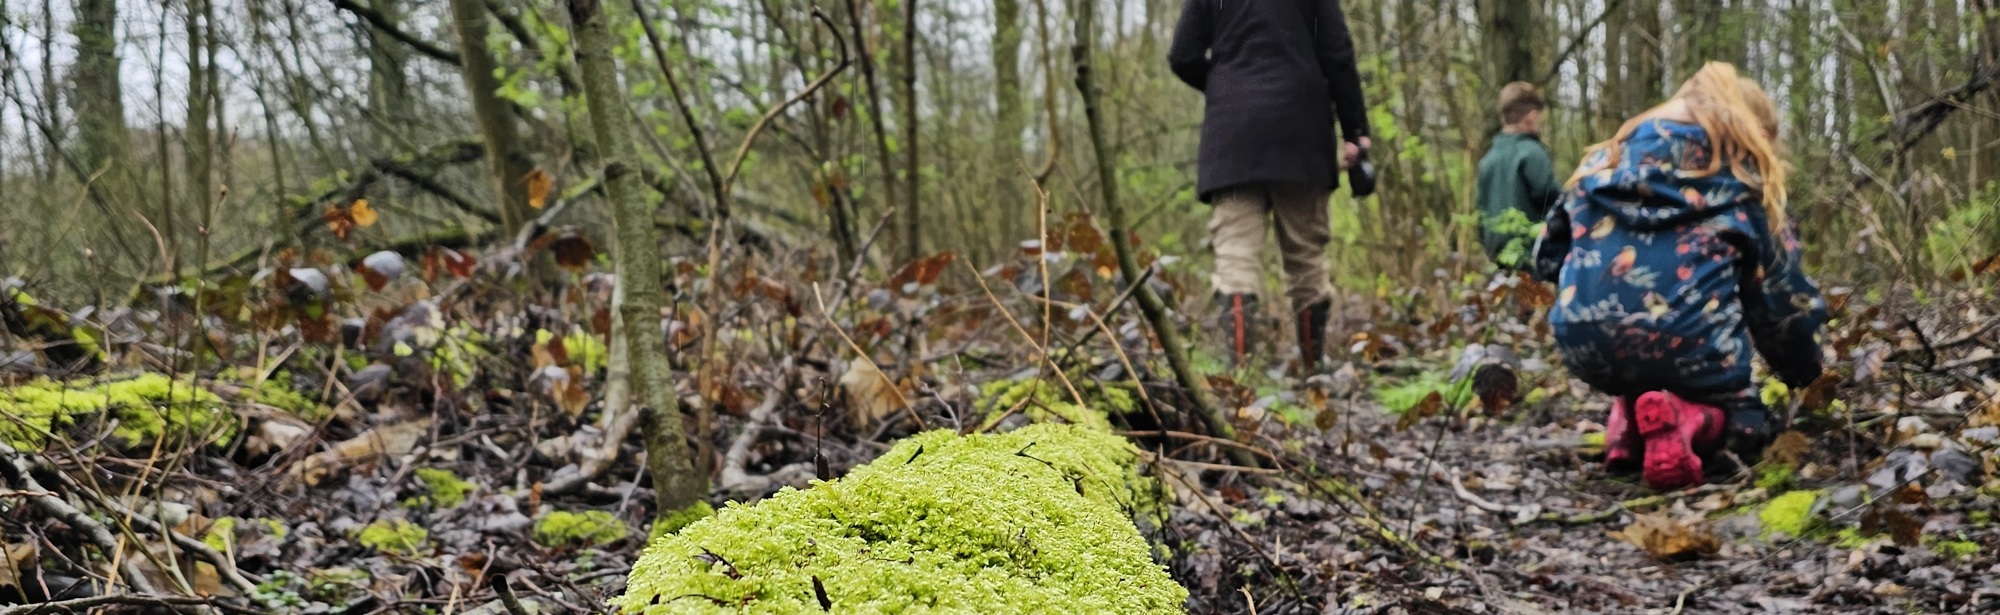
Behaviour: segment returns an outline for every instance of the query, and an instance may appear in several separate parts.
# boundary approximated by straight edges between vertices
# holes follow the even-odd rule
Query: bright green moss
[[[575,328],[561,338],[563,349],[571,364],[581,367],[585,373],[594,373],[604,368],[608,363],[609,351],[602,339],[580,328]],[[536,344],[547,344],[556,338],[552,333],[543,329],[536,331]]]
[[[317,421],[327,416],[327,408],[295,390],[292,385],[291,372],[279,371],[259,383],[254,387],[246,388],[244,394],[248,401],[284,410],[300,418],[311,421]]]
[[[394,521],[387,520],[374,522],[362,529],[356,537],[356,541],[363,546],[384,553],[393,553],[414,556],[420,555],[428,549],[428,530],[404,520],[399,519]]]
[[[1776,497],[1766,503],[1759,513],[1759,520],[1766,533],[1781,533],[1794,537],[1803,536],[1805,531],[1812,526],[1812,506],[1820,495],[1819,491],[1792,491]]]
[[[234,533],[238,519],[231,517],[224,517],[213,521],[208,531],[203,538],[205,544],[216,551],[227,553],[229,545],[234,542]]]
[[[622,540],[630,534],[630,530],[624,523],[608,512],[592,510],[580,513],[564,511],[554,511],[536,521],[532,534],[534,541],[546,547],[585,546],[599,546]]]
[[[1070,425],[1041,423],[1003,434],[964,436],[943,430],[916,435],[838,481],[823,482],[805,491],[786,489],[754,506],[735,505],[651,544],[634,568],[625,594],[612,602],[625,613],[822,613],[814,585],[822,587],[835,612],[1181,613],[1187,594],[1154,560],[1127,512],[1149,489],[1135,471],[1136,448],[1115,435]]]
[[[427,495],[406,500],[405,505],[411,507],[431,505],[441,509],[454,508],[465,502],[469,494],[476,490],[476,485],[462,479],[450,471],[439,468],[419,468],[414,472],[417,479],[426,487]]]
[[[984,401],[982,408],[988,421],[997,421],[1018,405],[1022,405],[1019,413],[1036,423],[1057,421],[1080,425],[1103,431],[1111,430],[1108,416],[1100,408],[1109,408],[1122,414],[1135,411],[1138,407],[1130,391],[1120,387],[1088,383],[1079,384],[1078,392],[1091,407],[1082,407],[1076,404],[1074,398],[1060,383],[1039,379],[1026,378],[1018,380],[997,382],[982,387]]]
[[[164,436],[225,441],[234,436],[237,427],[234,415],[223,409],[220,397],[187,381],[175,381],[164,375],[148,373],[135,378],[87,386],[45,379],[0,390],[0,411],[10,420],[0,420],[0,439],[19,449],[40,449],[50,433],[59,433],[83,418],[106,413],[118,422],[111,435],[114,442],[130,449]]]
[[[1874,535],[1863,535],[1857,528],[1844,528],[1837,533],[1834,547],[1851,550],[1864,548],[1875,541],[1885,539],[1885,535],[1878,534]]]
[[[1796,473],[1792,465],[1784,463],[1768,463],[1759,466],[1757,471],[1756,486],[1773,493],[1783,492],[1791,488],[1795,481]]]
[[[1992,523],[1992,512],[1984,510],[1976,510],[1968,513],[1968,522],[1977,527],[1982,527]]]
[[[655,519],[649,532],[648,539],[649,544],[663,535],[676,533],[688,525],[713,515],[715,511],[713,507],[705,501],[698,501],[693,505],[659,517]]]
[[[1968,559],[1981,551],[1980,545],[1976,542],[1965,540],[1951,540],[1947,541],[1939,541],[1932,545],[1933,550],[1940,555],[1950,559],[1961,560]]]

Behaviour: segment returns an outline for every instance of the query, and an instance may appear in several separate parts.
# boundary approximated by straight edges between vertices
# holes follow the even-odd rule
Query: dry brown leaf
[[[528,172],[523,178],[526,189],[528,204],[534,209],[540,210],[545,207],[548,195],[552,189],[553,177],[547,172],[539,167]]]
[[[852,421],[858,426],[869,425],[902,407],[903,399],[893,382],[875,366],[867,361],[858,360],[851,363],[847,371],[840,379],[840,384],[846,396]]]
[[[292,477],[314,486],[338,469],[357,464],[372,462],[387,456],[407,454],[414,449],[418,440],[429,432],[431,419],[425,418],[407,422],[373,428],[355,437],[336,444],[329,450],[314,454],[295,465],[289,470]]]
[[[572,365],[566,368],[569,377],[556,385],[554,391],[554,400],[557,406],[562,410],[573,420],[580,417],[588,405],[590,398],[589,394],[582,385],[583,377],[581,367]]]
[[[1812,445],[1809,439],[1797,431],[1789,430],[1778,435],[1767,449],[1765,455],[1768,460],[1798,467],[1803,458],[1811,449]]]
[[[0,587],[24,587],[23,583],[28,575],[28,570],[35,566],[37,561],[37,546],[31,543],[0,545],[0,557],[4,557],[4,561],[0,561]]]
[[[1624,540],[1639,547],[1655,558],[1666,561],[1693,559],[1716,553],[1720,547],[1719,541],[1705,523],[1686,524],[1660,514],[1640,514],[1633,522],[1616,535]]]

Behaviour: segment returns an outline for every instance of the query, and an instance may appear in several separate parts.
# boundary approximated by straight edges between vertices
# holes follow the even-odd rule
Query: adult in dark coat
[[[1327,195],[1338,186],[1338,175],[1352,157],[1368,145],[1368,123],[1352,41],[1338,0],[1186,0],[1167,59],[1177,77],[1204,94],[1206,104],[1200,142],[1198,198],[1215,206],[1210,228],[1217,269],[1211,280],[1223,308],[1223,330],[1238,361],[1251,351],[1250,329],[1260,278],[1257,254],[1271,221],[1275,219],[1304,366],[1312,369],[1320,363],[1332,291],[1325,263],[1325,248],[1331,236],[1327,224]],[[1345,144],[1336,149],[1333,121],[1337,115]]]

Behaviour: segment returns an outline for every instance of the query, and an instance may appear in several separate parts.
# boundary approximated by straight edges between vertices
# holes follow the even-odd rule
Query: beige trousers
[[[1208,228],[1215,259],[1211,285],[1220,294],[1260,294],[1261,270],[1260,253],[1268,227],[1275,221],[1277,239],[1287,280],[1287,295],[1294,311],[1333,296],[1324,250],[1331,238],[1328,217],[1328,190],[1293,184],[1267,183],[1235,187],[1218,193]]]

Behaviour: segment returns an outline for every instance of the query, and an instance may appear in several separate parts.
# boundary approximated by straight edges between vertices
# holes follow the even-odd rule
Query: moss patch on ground
[[[477,486],[460,478],[451,471],[439,468],[418,468],[414,473],[419,482],[423,484],[426,490],[426,495],[405,500],[404,505],[411,507],[430,505],[442,509],[454,508],[464,503]]]
[[[428,530],[402,519],[374,522],[363,528],[356,537],[356,541],[363,546],[384,553],[393,553],[411,556],[421,555],[428,550]]]
[[[1136,470],[1137,448],[1115,435],[1071,425],[1037,424],[1003,434],[963,436],[943,430],[916,435],[838,481],[820,483],[805,491],[786,489],[754,506],[735,505],[652,543],[636,564],[625,594],[612,602],[625,613],[822,613],[820,594],[840,612],[1181,613],[1187,594],[1152,558],[1149,545],[1132,522],[1129,511],[1146,504],[1150,488]]]
[[[630,530],[624,523],[608,512],[592,510],[583,512],[555,511],[537,520],[533,527],[532,536],[536,543],[549,548],[580,546],[600,546],[621,540],[630,535]]]
[[[223,407],[222,400],[214,393],[187,380],[176,381],[164,375],[149,373],[130,379],[91,384],[42,380],[0,390],[0,440],[18,449],[39,450],[51,434],[59,434],[83,420],[106,414],[118,423],[111,433],[113,443],[130,449],[163,437],[225,441],[233,437],[237,428],[236,416]]]
[[[1813,524],[1812,507],[1820,495],[1820,491],[1793,491],[1775,497],[1764,505],[1757,516],[1766,534],[1779,533],[1794,537],[1801,537]]]

